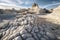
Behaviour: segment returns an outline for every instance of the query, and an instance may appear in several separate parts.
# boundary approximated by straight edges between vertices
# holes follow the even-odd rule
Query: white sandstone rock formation
[[[26,15],[20,15],[15,18],[16,19],[12,21],[12,19],[10,23],[9,21],[9,23],[6,27],[8,28],[5,28],[3,29],[4,28],[0,29],[0,31],[2,30],[2,32],[0,32],[0,35],[1,38],[0,39],[3,40],[57,40],[57,35],[56,37],[55,30],[58,28],[56,28],[58,25],[51,23],[47,20],[44,18],[40,17],[37,15],[28,14]],[[55,28],[55,26],[56,26],[56,27]]]

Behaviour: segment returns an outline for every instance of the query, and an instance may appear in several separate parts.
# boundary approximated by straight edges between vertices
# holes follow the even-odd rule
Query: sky
[[[13,6],[23,8],[27,8],[31,7],[31,6],[34,2],[38,4],[40,6],[38,7],[45,8],[54,8],[58,6],[59,4],[60,6],[60,0],[0,0],[0,5],[9,6]]]

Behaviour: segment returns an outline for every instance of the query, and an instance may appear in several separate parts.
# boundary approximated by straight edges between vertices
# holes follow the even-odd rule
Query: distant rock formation
[[[16,10],[16,8],[3,6],[3,8],[4,10],[5,12],[3,13],[11,13],[9,14],[14,13],[25,14],[23,15],[28,14],[43,14],[50,13],[54,10],[50,9],[52,10],[48,10],[44,8],[45,9],[40,8],[38,4],[34,3],[33,4],[31,8],[29,8],[25,9],[27,8],[23,9],[25,8],[18,10]],[[7,9],[4,9],[5,8],[7,8]],[[10,8],[12,9],[8,9],[9,8]],[[0,7],[2,7],[1,5]],[[18,9],[18,8],[17,7],[17,9]]]
[[[34,3],[32,6],[32,11],[37,13],[38,14],[40,10],[40,9],[38,5],[39,4]]]
[[[38,4],[35,3],[31,6],[33,7],[29,9],[29,12],[33,14],[41,14],[52,13],[53,11],[53,9],[47,10],[45,7],[44,9],[40,8]]]
[[[33,12],[32,13],[34,12],[34,14],[38,14],[45,13],[45,10],[41,8],[39,8],[38,4],[34,3],[32,6],[32,8],[30,8],[29,12]]]
[[[38,13],[39,13],[40,8],[39,8],[38,4],[35,3],[31,6],[33,7],[29,9],[29,12],[33,14]]]

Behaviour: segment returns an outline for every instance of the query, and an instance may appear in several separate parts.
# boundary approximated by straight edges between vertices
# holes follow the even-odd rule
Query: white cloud
[[[0,3],[0,5],[12,6],[17,6],[14,4],[12,4]]]
[[[13,2],[11,1],[13,0],[0,0],[1,1],[0,5],[9,6],[15,6],[17,5]],[[6,2],[6,3],[5,4],[5,2]]]
[[[26,8],[28,7],[18,6],[16,5],[20,5],[24,3],[27,4],[31,4],[33,2],[25,1],[25,2],[21,0],[0,0],[0,7],[2,5],[6,6],[10,6],[22,8]],[[6,3],[5,4],[5,2],[6,2]],[[17,4],[17,2],[18,2],[18,3]]]
[[[9,5],[13,6],[12,4],[16,5],[17,6],[17,5],[20,5],[24,3],[22,0],[0,0],[0,2],[2,2],[2,4],[7,5],[6,3],[8,3]],[[17,2],[19,3],[17,4]],[[0,4],[1,4],[1,3]]]
[[[32,4],[33,2],[26,1],[25,4]]]
[[[60,5],[60,3],[55,3],[53,4],[49,4],[44,6],[43,8],[46,8],[50,6],[56,5]]]
[[[21,0],[18,0],[16,1],[20,4],[21,4],[25,3]]]
[[[0,0],[0,1],[8,3],[11,3],[11,0]]]
[[[24,6],[25,7],[21,6],[17,6],[13,4],[10,4],[0,3],[0,9],[12,9],[13,8],[17,9],[24,8],[28,8]]]

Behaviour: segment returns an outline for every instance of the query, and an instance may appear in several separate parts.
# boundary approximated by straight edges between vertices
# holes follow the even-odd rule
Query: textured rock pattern
[[[47,22],[42,18],[39,19],[43,19],[39,21],[38,19],[37,21],[38,16],[36,15],[32,15],[28,14],[30,15],[24,15],[16,16],[16,19],[13,21],[9,22],[5,28],[1,28],[0,31],[0,39],[3,40],[57,40],[57,38],[55,34],[51,28],[55,27],[53,26]],[[48,24],[48,25],[47,26],[47,24]]]

